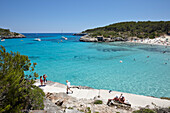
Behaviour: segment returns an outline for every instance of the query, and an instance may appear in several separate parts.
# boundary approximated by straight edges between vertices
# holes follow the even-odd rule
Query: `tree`
[[[95,34],[95,36],[98,35],[106,35],[104,36],[110,35],[110,32],[115,33],[111,35],[114,37],[122,37],[127,36],[127,32],[128,32],[128,36],[136,36],[140,38],[146,38],[150,37],[151,38],[155,38],[155,36],[160,36],[165,34],[169,34],[170,30],[170,21],[139,21],[137,22],[122,22],[109,25],[104,27],[100,27],[92,29],[89,29],[85,31],[82,32],[86,33]]]
[[[32,64],[29,59],[28,56],[22,55],[21,55],[17,52],[18,53],[12,52],[6,52],[6,49],[2,46],[1,45],[0,56],[0,112],[14,113],[23,111],[21,110],[38,109],[43,109],[44,105],[43,104],[43,99],[45,95],[43,91],[38,87],[32,84],[36,83],[35,82],[35,80],[38,76],[38,75],[35,71],[34,73],[34,69],[37,64],[35,63]],[[26,72],[27,74],[27,75],[25,74]]]

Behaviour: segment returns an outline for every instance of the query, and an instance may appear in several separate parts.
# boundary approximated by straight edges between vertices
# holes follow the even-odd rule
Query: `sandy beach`
[[[122,93],[125,97],[126,101],[127,99],[131,105],[131,106],[133,109],[137,109],[142,107],[146,107],[146,106],[152,109],[153,107],[154,109],[155,105],[158,107],[165,108],[170,107],[170,100],[166,100],[158,98],[146,96],[133,94],[120,92],[114,91],[113,90],[110,94],[109,91],[110,90],[96,89],[84,89],[72,88],[73,92],[74,92],[73,94],[71,93],[68,94],[69,96],[74,97],[78,99],[94,99],[94,97],[100,96],[100,98],[104,103],[105,104],[107,103],[108,99],[112,99],[116,95],[120,95]],[[50,93],[66,93],[66,85],[60,83],[54,82],[50,83],[46,83],[48,84],[45,86],[40,87],[47,95],[48,91]],[[39,84],[41,83],[37,80],[38,81],[34,84],[37,86],[41,85]]]

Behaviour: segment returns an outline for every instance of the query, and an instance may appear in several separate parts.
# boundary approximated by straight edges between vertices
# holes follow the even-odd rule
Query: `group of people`
[[[41,75],[40,77],[40,81],[42,87],[44,83],[45,86],[47,82],[47,75],[45,73],[43,76],[43,79]]]
[[[118,98],[117,94],[113,99],[108,99],[107,105],[110,105],[111,101],[113,101],[124,104],[128,104],[130,103],[125,103],[125,98],[122,93]]]
[[[41,86],[45,86],[47,82],[47,75],[45,74],[42,76],[40,76],[40,80]],[[71,91],[73,94],[73,91],[71,89],[71,85],[69,81],[67,79],[66,81],[67,87],[66,91],[67,95],[69,92],[67,91]],[[42,79],[42,77],[43,77],[43,78]]]

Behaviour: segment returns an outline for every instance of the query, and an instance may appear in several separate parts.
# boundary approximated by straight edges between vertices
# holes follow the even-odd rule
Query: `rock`
[[[93,38],[85,36],[84,36],[79,39],[79,40],[83,42],[98,42],[97,38]]]
[[[127,37],[126,39],[119,37],[114,37],[110,38],[112,37],[107,37],[107,38],[102,36],[92,37],[91,37],[87,35],[83,36],[79,39],[79,41],[86,42],[108,42],[121,41],[127,41]]]
[[[45,99],[44,102],[44,107],[45,105],[44,110],[48,113],[63,113],[62,109],[61,108],[57,106],[49,100],[47,99]]]
[[[67,109],[66,108],[65,113],[85,113],[77,110],[71,109]]]
[[[63,102],[62,100],[58,100],[55,104],[58,106],[62,106]]]

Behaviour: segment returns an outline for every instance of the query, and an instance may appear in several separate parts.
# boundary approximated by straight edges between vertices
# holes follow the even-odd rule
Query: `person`
[[[69,88],[71,88],[70,81],[69,83],[67,79],[66,81],[67,85],[67,92],[66,92],[68,95],[68,90],[70,90],[73,94],[73,91]]]
[[[40,76],[40,81],[42,87],[43,85],[43,81],[42,76]]]
[[[109,105],[112,100],[115,101],[119,101],[118,95],[117,95],[112,99],[108,99],[107,105]]]
[[[46,85],[47,81],[46,77],[47,79],[47,75],[45,73],[43,76],[44,81],[44,85]]]
[[[112,99],[108,99],[107,105],[110,105],[110,103],[112,100],[117,102],[124,103],[125,99],[125,97],[123,95],[122,93],[118,98],[118,95],[117,95]]]
[[[125,102],[125,98],[122,94],[120,98],[119,96],[119,101],[120,103],[124,103]]]

